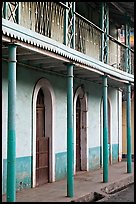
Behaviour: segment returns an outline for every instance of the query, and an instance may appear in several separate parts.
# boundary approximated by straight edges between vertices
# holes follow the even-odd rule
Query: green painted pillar
[[[131,156],[131,85],[129,84],[127,84],[127,109],[126,107],[127,113],[127,173],[131,173],[132,172],[132,168],[131,161],[132,163],[131,159],[132,161]]]
[[[108,106],[107,91],[107,76],[103,76],[103,181],[104,183],[108,182]]]
[[[8,129],[7,148],[7,202],[15,202],[16,200],[16,133],[15,129],[16,105],[16,45],[12,44],[10,44],[8,48],[9,48],[9,55],[8,74]]]
[[[74,142],[73,119],[73,64],[68,64],[67,67],[67,101],[67,196],[69,197],[73,197],[74,195],[74,161]]]

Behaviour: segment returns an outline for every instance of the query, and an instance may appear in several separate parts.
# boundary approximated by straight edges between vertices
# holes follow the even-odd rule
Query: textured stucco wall
[[[55,135],[54,142],[55,146],[54,153],[62,152],[66,152],[66,123],[67,125],[66,119],[67,115],[66,114],[66,95],[67,97],[66,90],[66,82],[65,78],[54,76],[33,70],[27,69],[23,67],[17,65],[17,74],[16,103],[16,157],[18,161],[25,161],[24,158],[27,157],[31,158],[32,154],[32,96],[35,85],[40,78],[45,77],[50,82],[55,94],[55,104],[56,109],[55,112],[55,119],[54,129]],[[5,172],[6,161],[7,157],[7,114],[8,108],[7,110],[8,96],[8,79],[7,81],[8,73],[8,65],[5,61],[2,65],[2,96],[3,106],[2,125],[3,129],[2,133],[2,172]],[[20,173],[17,173],[18,182],[17,185],[17,189],[20,182],[24,182],[24,180],[22,181]],[[3,189],[5,192],[5,184],[6,180],[7,179],[3,179],[4,183],[2,185],[4,186]],[[18,169],[20,164],[22,166],[22,162],[18,162]],[[2,173],[5,178],[6,173]],[[31,172],[31,164],[29,167]],[[23,167],[22,169],[22,175],[23,173]],[[31,186],[30,182],[28,186]],[[19,180],[19,174],[20,176],[20,181]],[[4,169],[3,167],[4,163]]]
[[[25,187],[31,187],[31,169],[32,147],[32,96],[35,85],[40,78],[46,78],[50,83],[54,91],[55,97],[55,106],[54,143],[55,165],[55,179],[58,180],[66,176],[67,158],[66,160],[67,142],[67,84],[66,78],[45,73],[41,72],[42,71],[31,70],[21,66],[17,65],[17,92],[16,99],[17,97],[16,108],[16,155],[18,167],[17,174],[17,189]],[[87,144],[88,150],[88,161],[89,169],[97,169],[100,165],[100,108],[102,93],[102,86],[82,80],[74,79],[74,92],[82,84],[84,84],[85,90],[87,95],[88,113],[88,119],[87,123],[88,127]],[[3,168],[2,173],[4,178],[2,182],[3,182],[3,190],[5,191],[6,174],[5,171],[6,167],[7,151],[6,144],[7,146],[7,120],[8,84],[7,77],[8,69],[7,64],[5,61],[2,65],[2,101],[3,109],[2,128],[3,128],[2,135],[2,164]],[[108,93],[111,102],[112,112],[112,144],[118,144],[117,117],[117,93],[115,89],[109,88]],[[60,165],[60,158],[63,161]],[[21,177],[26,174],[26,177]],[[20,170],[22,169],[22,175],[20,171]]]

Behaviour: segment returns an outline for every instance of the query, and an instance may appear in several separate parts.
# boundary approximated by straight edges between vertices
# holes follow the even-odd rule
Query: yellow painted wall
[[[125,101],[121,104],[123,104],[122,107],[122,154],[127,154],[127,141],[126,130],[127,132],[126,127],[126,101]],[[134,154],[134,97],[131,102],[131,120],[132,136],[132,154]]]

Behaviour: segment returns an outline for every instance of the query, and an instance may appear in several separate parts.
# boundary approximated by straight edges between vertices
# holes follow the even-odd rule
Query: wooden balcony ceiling
[[[62,59],[58,58],[58,59],[51,56],[39,53],[36,52],[20,46],[19,47],[18,45],[16,54],[17,64],[17,68],[19,65],[29,69],[41,71],[49,74],[58,75],[66,78],[67,76],[67,70],[66,61]],[[84,67],[78,64],[77,63],[74,67],[74,78],[78,80],[84,80],[93,83],[100,84],[101,86],[102,82],[102,76],[100,73],[96,72],[95,72],[88,67]],[[115,80],[115,78],[109,77],[108,82],[109,86],[116,87],[124,87],[124,83],[121,82],[123,81]],[[7,62],[8,62],[8,48],[6,43],[4,42],[2,42],[2,59]]]
[[[124,21],[127,15],[130,17],[131,17],[131,27],[134,27],[134,2],[110,2],[110,10],[111,18],[113,19],[121,25],[122,24],[124,24]]]
[[[134,2],[119,2],[115,1],[117,2],[109,2],[109,6],[110,20],[116,24],[114,25],[117,25],[119,27],[124,24],[125,20],[125,19],[127,15],[131,17],[131,26],[134,27]],[[96,10],[99,10],[100,6],[100,2],[84,2],[90,7],[91,7]]]

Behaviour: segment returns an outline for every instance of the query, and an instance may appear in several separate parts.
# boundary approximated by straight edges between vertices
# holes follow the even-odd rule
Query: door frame
[[[88,171],[89,170],[88,159],[88,112],[87,99],[87,95],[84,91],[82,87],[83,86],[79,86],[76,90],[74,96],[74,175],[76,172],[76,106],[77,98],[78,96],[83,97],[84,97],[82,101],[80,101],[81,103],[81,112],[85,112],[84,118],[85,116],[84,120],[84,124],[86,127],[86,131],[81,131],[81,135],[80,137],[81,139],[81,169],[85,171],[86,170]],[[84,144],[83,146],[82,140],[83,136],[86,142]],[[82,157],[85,156],[84,162],[85,162],[84,164],[82,161],[83,161]],[[81,117],[82,117],[82,113],[81,113]],[[82,122],[81,120],[81,124],[82,126]]]
[[[54,113],[55,107],[55,95],[52,87],[48,80],[44,78],[40,78],[35,85],[32,97],[32,187],[36,187],[36,106],[37,96],[40,89],[41,87],[44,93],[44,101],[47,101],[47,97],[48,98],[50,98],[50,102],[51,120],[51,128],[49,138],[50,138],[49,147],[49,182],[54,182],[55,180],[55,159],[54,140],[54,117],[55,111]],[[47,96],[47,91],[48,93],[48,97]]]

